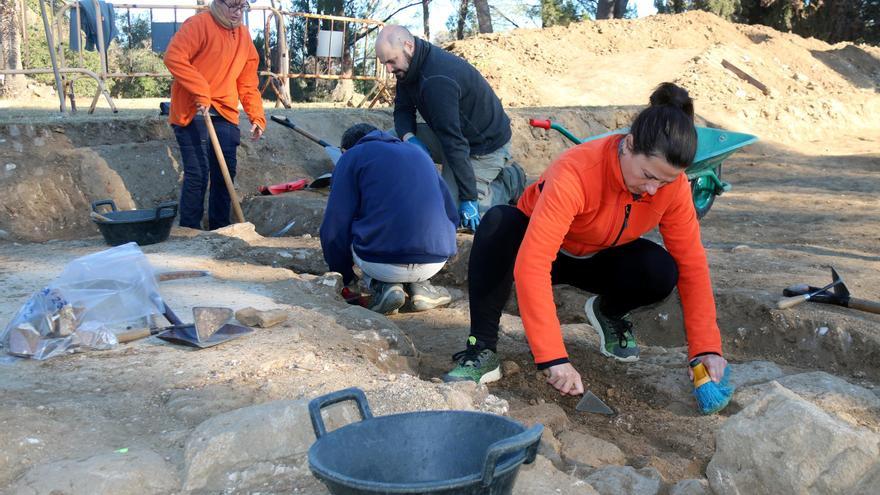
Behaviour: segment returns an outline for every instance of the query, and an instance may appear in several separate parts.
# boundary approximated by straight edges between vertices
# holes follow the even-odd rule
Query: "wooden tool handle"
[[[804,302],[808,300],[810,296],[806,294],[805,295],[801,295],[784,298],[778,301],[777,304],[778,309],[787,309]]]
[[[206,116],[204,120],[205,121],[209,136],[228,191],[230,196],[234,214],[236,219],[236,223],[241,223],[245,222],[237,194],[223,154],[213,125],[211,116]]]
[[[850,298],[847,307],[873,313],[880,314],[880,303],[861,299]]]
[[[182,279],[204,277],[210,275],[210,272],[205,270],[182,270],[180,271],[174,271],[164,272],[156,274],[156,279],[160,282]]]
[[[144,338],[149,337],[152,333],[150,328],[141,328],[120,333],[116,335],[118,343],[126,343]]]
[[[93,219],[98,220],[104,222],[111,222],[113,221],[109,218],[94,211],[90,211],[90,217]]]

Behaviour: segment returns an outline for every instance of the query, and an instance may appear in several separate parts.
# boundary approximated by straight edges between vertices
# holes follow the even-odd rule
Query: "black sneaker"
[[[457,361],[458,365],[442,377],[443,382],[473,381],[479,384],[494,382],[501,379],[500,360],[495,352],[482,346],[474,336],[469,336],[466,349],[453,355],[453,360]]]
[[[374,295],[369,309],[375,312],[387,315],[395,313],[404,305],[406,297],[402,284],[398,283],[390,283],[373,280],[370,283],[370,287],[373,291]]]
[[[598,334],[600,339],[600,352],[604,355],[625,362],[633,362],[639,360],[639,349],[634,336],[631,322],[626,319],[627,315],[619,317],[611,317],[602,313],[600,309],[601,296],[592,296],[585,305],[585,311],[592,326]]]
[[[405,290],[409,295],[411,299],[412,305],[414,311],[425,311],[449,304],[451,301],[451,297],[448,291],[442,287],[435,287],[428,281],[409,283],[405,284]]]

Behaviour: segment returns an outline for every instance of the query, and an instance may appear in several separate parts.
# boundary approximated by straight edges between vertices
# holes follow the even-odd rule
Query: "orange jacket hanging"
[[[721,339],[716,320],[716,310],[706,257],[686,175],[682,174],[673,182],[659,189],[655,196],[643,195],[636,201],[625,186],[618,157],[618,145],[622,136],[616,135],[576,146],[563,153],[544,173],[536,183],[528,187],[519,201],[518,208],[531,218],[517,257],[514,274],[520,311],[528,340],[537,364],[567,357],[551,288],[551,266],[561,248],[574,255],[581,256],[635,240],[658,226],[666,248],[676,262],[679,272],[678,288],[681,298],[690,357],[707,352],[721,353]],[[630,209],[627,224],[623,219]]]
[[[265,129],[266,122],[258,87],[257,71],[259,59],[246,25],[231,30],[223,27],[214,20],[210,12],[205,11],[186,20],[170,42],[163,60],[174,78],[171,91],[170,123],[182,126],[188,125],[196,114],[195,103],[213,107],[225,120],[238,124],[239,115],[238,106],[239,99],[251,122]]]

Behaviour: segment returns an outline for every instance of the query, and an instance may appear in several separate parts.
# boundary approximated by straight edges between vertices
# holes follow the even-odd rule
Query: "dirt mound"
[[[695,99],[698,113],[713,124],[749,132],[782,142],[815,140],[826,137],[829,131],[848,133],[880,128],[880,48],[846,43],[832,45],[763,27],[733,24],[706,12],[695,11],[677,15],[658,15],[636,20],[591,21],[540,30],[519,29],[509,33],[486,35],[452,44],[446,48],[474,63],[496,90],[506,106],[619,105],[644,105],[652,89],[660,82],[673,81],[686,87]],[[726,60],[768,86],[766,94],[721,65]]]

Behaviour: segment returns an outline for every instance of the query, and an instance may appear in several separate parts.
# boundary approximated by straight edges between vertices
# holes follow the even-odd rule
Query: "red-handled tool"
[[[552,122],[548,119],[543,120],[541,119],[529,119],[530,126],[540,128],[547,130],[551,128]]]
[[[300,179],[300,180],[284,183],[265,186],[259,186],[258,191],[263,195],[276,195],[297,190],[304,189],[308,183],[308,179]]]

